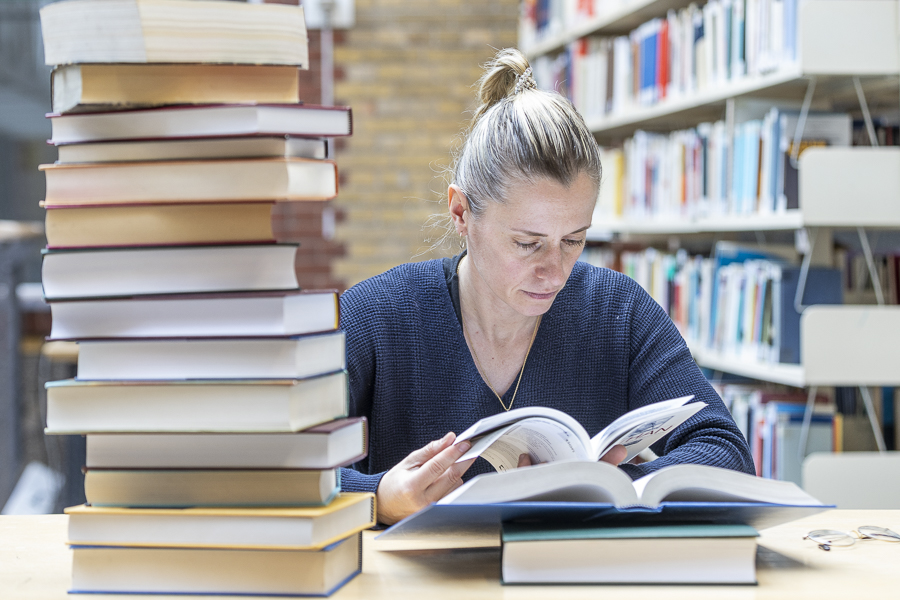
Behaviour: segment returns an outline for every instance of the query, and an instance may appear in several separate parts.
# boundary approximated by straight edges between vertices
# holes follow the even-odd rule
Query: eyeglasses
[[[893,542],[900,542],[900,534],[886,528],[874,526],[863,526],[849,533],[836,530],[815,530],[810,532],[803,538],[817,543],[819,548],[825,551],[830,551],[832,546],[836,546],[840,547],[853,545],[858,539],[863,540],[872,539]]]

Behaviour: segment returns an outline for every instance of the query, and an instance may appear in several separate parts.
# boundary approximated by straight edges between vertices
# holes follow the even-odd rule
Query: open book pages
[[[517,409],[480,420],[458,436],[456,441],[473,440],[472,448],[458,460],[463,461],[480,456],[489,462],[500,472],[516,468],[520,454],[529,454],[534,464],[568,460],[597,461],[614,445],[623,444],[628,451],[626,462],[706,406],[703,402],[689,403],[693,395],[680,398],[646,405],[621,416],[591,439],[584,428],[572,417],[555,409],[544,407],[530,407]]]
[[[625,472],[610,464],[599,462],[563,462],[543,464],[504,472],[479,475],[442,499],[437,504],[491,504],[522,501],[587,502],[608,503],[620,507],[639,505],[655,507],[664,502],[752,502],[798,506],[817,506],[822,504],[793,483],[762,478],[735,471],[710,466],[686,464],[668,466],[633,482]]]

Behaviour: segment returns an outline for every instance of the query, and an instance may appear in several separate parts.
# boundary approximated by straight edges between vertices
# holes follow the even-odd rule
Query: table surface
[[[443,598],[465,599],[496,598],[511,599],[582,598],[602,599],[669,598],[700,600],[805,599],[900,598],[900,542],[865,541],[827,552],[801,538],[812,529],[836,529],[848,531],[863,525],[883,526],[900,532],[900,510],[832,510],[761,532],[756,586],[644,586],[622,585],[594,586],[502,586],[499,582],[499,549],[381,551],[374,532],[365,532],[363,572],[334,595],[335,599],[377,598],[437,600]],[[102,599],[135,597],[113,595],[67,596],[72,555],[65,545],[67,517],[62,515],[0,517],[0,599],[51,600],[94,597]],[[182,596],[154,596],[158,598],[186,598]]]

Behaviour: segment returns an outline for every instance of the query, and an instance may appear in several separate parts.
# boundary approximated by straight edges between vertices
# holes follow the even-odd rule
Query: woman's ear
[[[464,192],[456,185],[452,183],[448,190],[448,206],[449,212],[457,233],[463,237],[467,236],[468,230],[468,225],[471,215],[468,204],[468,199]]]

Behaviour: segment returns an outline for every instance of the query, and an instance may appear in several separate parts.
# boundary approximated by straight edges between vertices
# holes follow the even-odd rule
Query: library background
[[[334,140],[330,151],[339,168],[340,190],[335,201],[278,203],[272,228],[278,241],[300,243],[295,275],[301,288],[341,290],[398,264],[456,253],[455,242],[439,244],[442,232],[430,218],[445,211],[443,172],[473,109],[473,85],[494,49],[516,45],[530,57],[539,86],[566,94],[580,111],[603,148],[604,179],[583,261],[621,271],[636,279],[668,312],[749,440],[759,476],[795,481],[825,501],[896,508],[897,464],[896,385],[900,385],[900,48],[900,11],[897,0],[558,0],[354,1],[352,21],[327,34],[309,26],[309,70],[300,71],[300,101],[350,106],[353,110],[353,136]],[[45,65],[38,10],[49,2],[17,0],[0,4],[0,424],[0,502],[6,512],[54,512],[84,501],[82,436],[44,436],[47,382],[74,376],[77,348],[45,342],[52,324],[41,284],[41,251],[47,244],[44,228],[45,175],[37,167],[58,160],[45,113],[51,112],[51,67]],[[27,500],[10,498],[17,484],[30,486]],[[866,486],[847,484],[862,475]]]

